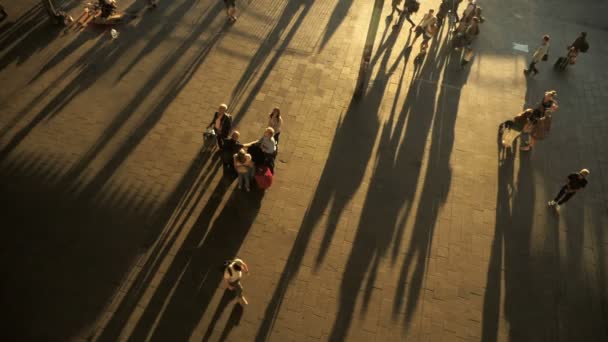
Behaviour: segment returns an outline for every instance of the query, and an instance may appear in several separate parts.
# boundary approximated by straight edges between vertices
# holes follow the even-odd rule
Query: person
[[[455,21],[459,23],[460,19],[458,15],[458,8],[460,4],[464,0],[447,0],[451,2],[450,11],[454,16],[455,17]]]
[[[462,21],[466,24],[468,24],[472,19],[475,14],[475,12],[477,7],[476,0],[468,0],[468,3],[463,12],[462,17]]]
[[[587,33],[585,32],[581,32],[581,33],[569,47],[568,45],[568,49],[573,48],[575,48],[578,54],[579,51],[584,53],[588,50],[589,46],[588,42],[586,41]]]
[[[227,16],[229,21],[234,22],[237,20],[236,13],[236,0],[224,0],[224,2],[226,9]]]
[[[545,92],[542,100],[532,111],[528,117],[527,122],[522,132],[523,134],[522,142],[524,143],[519,149],[523,151],[529,151],[535,144],[537,139],[542,139],[547,135],[551,125],[552,119],[551,114],[559,109],[556,99],[558,93],[554,90],[550,90]]]
[[[229,170],[233,167],[233,157],[235,153],[236,153],[245,146],[239,142],[240,133],[236,130],[231,133],[230,139],[225,140],[223,149],[222,158],[223,163],[225,168]]]
[[[436,31],[436,23],[437,19],[434,15],[434,10],[430,9],[428,13],[424,15],[422,19],[418,25],[415,30],[415,36],[410,47],[414,45],[419,36],[423,34],[425,35],[423,39],[429,40]]]
[[[439,6],[436,16],[437,20],[437,27],[440,29],[442,25],[445,18],[450,10],[450,5],[449,1],[452,1],[450,0],[442,0],[440,5]]]
[[[107,18],[112,15],[116,11],[117,7],[117,5],[115,0],[99,0],[99,5],[101,9],[101,15],[99,15],[103,18]]]
[[[580,190],[582,190],[588,183],[586,178],[590,173],[588,169],[582,169],[577,173],[573,173],[569,174],[566,180],[566,184],[562,186],[558,193],[554,199],[549,201],[548,204],[549,207],[553,207],[557,210],[566,202]]]
[[[265,154],[269,155],[273,155],[276,151],[276,146],[277,144],[274,138],[274,134],[275,132],[273,128],[271,127],[267,127],[263,135],[258,142],[259,142],[260,146],[260,147]]]
[[[214,116],[212,121],[207,128],[213,127],[216,134],[218,148],[221,149],[223,148],[224,141],[228,136],[231,130],[232,126],[232,116],[226,112],[228,108],[226,104],[221,104],[218,109],[218,111],[214,113]]]
[[[470,23],[466,29],[465,28],[464,35],[465,45],[471,45],[474,40],[480,32],[479,27],[479,23],[480,21],[478,17],[473,17]]]
[[[542,39],[542,43],[535,51],[532,57],[532,60],[529,65],[528,69],[524,69],[524,74],[528,75],[532,71],[535,76],[539,72],[535,65],[541,61],[546,60],[548,55],[550,35],[544,35]]]
[[[393,25],[393,29],[395,29],[399,28],[402,24],[404,19],[408,21],[411,24],[412,28],[416,25],[415,24],[411,19],[411,15],[416,13],[419,9],[420,5],[418,1],[414,0],[404,0],[404,6],[403,10],[399,12],[399,17],[397,23]]]
[[[238,258],[234,258],[225,262],[224,275],[223,275],[225,284],[228,289],[232,291],[237,291],[236,295],[239,299],[239,303],[244,306],[249,304],[245,297],[243,293],[243,287],[241,283],[243,272],[249,275],[249,269],[246,263],[242,260]]]
[[[268,126],[273,128],[274,130],[274,135],[273,137],[277,144],[279,143],[279,137],[281,132],[281,128],[283,121],[281,115],[280,109],[276,106],[271,113],[269,115],[269,119]]]
[[[242,189],[244,183],[246,192],[250,192],[250,181],[253,176],[254,164],[252,160],[252,156],[244,151],[246,150],[241,148],[233,157],[234,167],[237,173],[238,179],[238,189]]]

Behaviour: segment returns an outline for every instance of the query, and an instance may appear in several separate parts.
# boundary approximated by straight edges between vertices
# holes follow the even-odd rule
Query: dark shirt
[[[587,181],[584,177],[579,177],[579,173],[573,173],[569,175],[568,176],[568,181],[567,185],[570,190],[578,190],[583,188],[587,185]]]
[[[579,51],[584,50],[585,45],[587,45],[586,38],[585,38],[581,36],[576,39],[571,46],[576,48]]]
[[[224,141],[223,149],[222,154],[222,160],[226,163],[231,163],[232,161],[233,155],[239,151],[243,146],[240,142],[231,138]]]

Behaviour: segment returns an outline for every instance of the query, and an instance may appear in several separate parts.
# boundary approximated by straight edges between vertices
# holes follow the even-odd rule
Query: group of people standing
[[[250,191],[250,184],[256,170],[266,174],[269,171],[271,175],[274,174],[274,163],[278,150],[278,143],[281,131],[283,121],[280,110],[277,106],[272,110],[268,117],[268,125],[265,129],[260,139],[247,143],[240,143],[240,132],[233,129],[232,125],[233,121],[226,104],[221,104],[218,109],[214,114],[213,119],[208,126],[208,130],[212,130],[216,138],[217,146],[221,152],[224,169],[227,173],[236,173],[238,181],[238,189],[245,189],[246,192]]]

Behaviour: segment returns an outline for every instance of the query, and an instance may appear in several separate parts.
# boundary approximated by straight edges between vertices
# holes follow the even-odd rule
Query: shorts
[[[226,8],[235,8],[236,6],[235,1],[237,0],[224,0],[224,1]]]
[[[229,285],[235,289],[237,297],[242,297],[243,295],[243,288],[240,282],[240,280],[237,280],[233,282],[229,282]]]

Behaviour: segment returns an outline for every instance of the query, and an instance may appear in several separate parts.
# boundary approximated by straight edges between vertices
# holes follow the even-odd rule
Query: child
[[[247,274],[249,273],[249,269],[245,262],[240,259],[236,258],[235,259],[229,260],[225,262],[224,276],[224,280],[228,289],[237,291],[237,296],[241,305],[248,305],[248,301],[246,299],[243,294],[243,288],[240,281],[242,277],[243,270]]]

